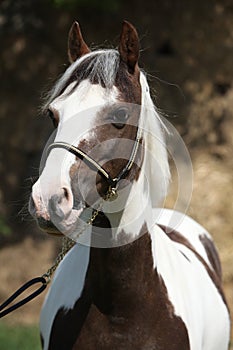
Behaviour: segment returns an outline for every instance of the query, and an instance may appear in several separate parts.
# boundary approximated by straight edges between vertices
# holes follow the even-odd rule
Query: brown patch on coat
[[[135,68],[135,72],[132,74],[129,73],[126,66],[124,62],[120,62],[119,68],[116,77],[115,85],[118,89],[120,92],[120,100],[130,103],[138,105],[141,105],[141,88],[139,78],[140,80],[140,70],[138,66]]]
[[[190,350],[187,328],[181,318],[175,315],[173,306],[169,300],[166,287],[162,278],[153,267],[153,260],[151,250],[151,239],[147,233],[137,240],[130,244],[116,248],[105,249],[91,248],[90,260],[83,292],[81,297],[76,303],[73,309],[66,312],[62,309],[57,313],[52,329],[49,349],[56,350],[61,349],[72,350],[91,350],[95,349],[108,350],[133,350],[137,349]],[[74,341],[76,331],[76,341],[72,344],[67,339]]]
[[[208,245],[206,239],[202,238],[202,241],[206,241],[205,242],[204,248],[208,250],[207,255],[210,262],[213,268],[211,269],[207,263],[204,259],[195,249],[189,241],[181,234],[177,231],[163,225],[158,225],[168,236],[169,238],[175,242],[182,244],[192,251],[194,254],[203,265],[205,268],[209,276],[213,282],[222,298],[223,301],[227,308],[228,308],[227,302],[225,296],[222,285],[221,277],[221,273],[219,271],[220,266],[220,262],[218,254],[214,245],[209,239],[208,241]],[[206,236],[205,237],[208,239]]]
[[[209,260],[213,268],[216,272],[220,279],[221,281],[222,279],[222,271],[219,256],[215,246],[211,240],[204,234],[203,234],[199,236],[199,238],[202,243],[204,247]]]
[[[111,178],[117,177],[125,167],[132,154],[133,146],[136,141],[137,127],[140,115],[140,109],[137,105],[120,102],[112,105],[104,106],[98,113],[96,117],[95,126],[90,133],[90,138],[81,140],[77,146],[81,150],[89,155],[93,159],[102,166],[105,171],[110,174]],[[85,201],[88,205],[92,205],[98,198],[97,193],[104,197],[109,186],[107,181],[99,174],[91,169],[79,159],[76,158],[76,163],[71,166],[70,173],[72,190],[75,200],[75,204],[81,197],[81,192],[87,193],[85,189],[89,188],[90,190],[86,196]],[[139,147],[137,151],[134,163],[131,169],[125,176],[131,183],[138,180],[143,160],[144,149],[142,144],[143,140],[141,138]],[[128,110],[129,117],[124,127],[119,129],[112,125],[111,119],[115,111],[123,107]],[[132,141],[127,149],[124,139]],[[96,184],[97,192],[93,191],[93,184]],[[79,187],[84,186],[83,191]],[[123,140],[121,143],[121,137]],[[121,185],[118,187],[121,189]]]

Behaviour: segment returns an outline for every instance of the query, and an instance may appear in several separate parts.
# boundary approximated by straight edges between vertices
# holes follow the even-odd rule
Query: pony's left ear
[[[121,60],[127,64],[128,70],[131,74],[133,74],[137,65],[139,57],[139,40],[137,32],[134,26],[130,23],[126,21],[123,22],[122,30],[120,38],[119,49]]]
[[[68,55],[70,63],[72,63],[78,59],[80,57],[90,52],[89,48],[85,42],[82,36],[79,24],[78,22],[74,22],[69,32],[68,39]]]

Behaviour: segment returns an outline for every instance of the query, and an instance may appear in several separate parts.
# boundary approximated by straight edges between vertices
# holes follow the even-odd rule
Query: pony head
[[[92,159],[113,179],[117,177],[127,165],[140,130],[140,146],[135,153],[132,164],[122,180],[117,185],[118,189],[125,204],[134,184],[138,182],[141,177],[142,168],[147,178],[149,193],[149,199],[152,206],[156,206],[166,193],[169,176],[169,170],[161,123],[150,96],[149,89],[145,76],[140,70],[138,65],[139,53],[139,39],[135,28],[129,23],[124,21],[121,33],[118,50],[103,50],[91,51],[83,39],[78,22],[74,23],[69,33],[68,44],[68,56],[71,64],[64,74],[54,87],[43,109],[52,120],[55,128],[53,141],[72,145]],[[109,184],[96,169],[89,166],[81,159],[62,148],[51,148],[44,165],[38,181],[34,184],[29,205],[29,211],[36,219],[40,227],[48,233],[59,234],[70,234],[81,217],[85,217],[85,213],[93,209],[100,198],[104,197],[108,191]],[[124,207],[116,211],[123,213]]]

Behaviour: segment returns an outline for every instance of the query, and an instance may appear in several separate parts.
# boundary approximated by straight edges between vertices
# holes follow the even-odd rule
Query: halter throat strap
[[[86,153],[73,145],[65,142],[55,142],[49,145],[50,146],[46,149],[48,154],[52,149],[57,148],[61,148],[66,150],[74,155],[83,161],[90,169],[95,170],[106,180],[111,188],[116,188],[116,187],[118,183],[121,179],[125,178],[131,169],[135,161],[136,156],[138,151],[139,145],[141,138],[141,132],[139,128],[137,134],[131,153],[130,157],[126,165],[114,179],[110,175],[102,166]]]

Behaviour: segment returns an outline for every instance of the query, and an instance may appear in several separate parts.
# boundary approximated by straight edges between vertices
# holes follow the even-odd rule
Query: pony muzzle
[[[62,234],[59,229],[59,223],[63,222],[67,220],[71,214],[73,209],[73,195],[71,189],[68,187],[63,187],[59,190],[48,193],[46,193],[43,195],[38,191],[38,187],[36,183],[33,188],[29,203],[29,211],[31,215],[35,218],[40,228],[44,231],[50,234]]]

